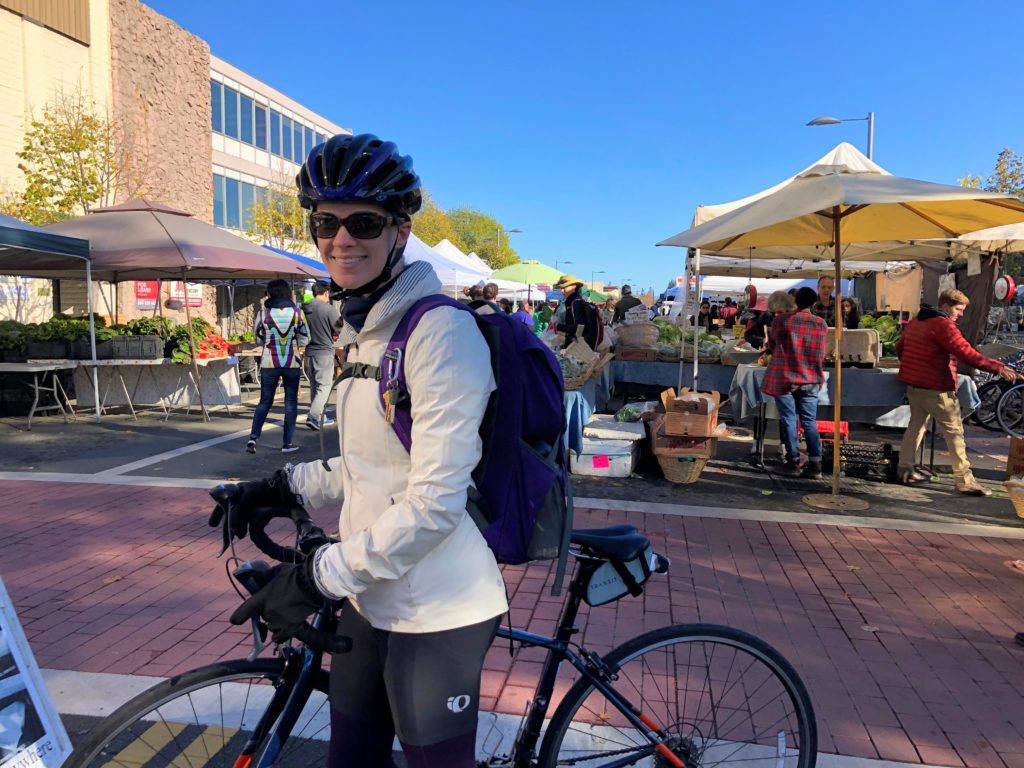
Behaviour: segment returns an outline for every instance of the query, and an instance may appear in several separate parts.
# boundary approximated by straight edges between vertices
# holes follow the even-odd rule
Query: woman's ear
[[[398,226],[399,229],[396,247],[404,247],[407,243],[412,233],[412,224],[410,220],[403,220]]]

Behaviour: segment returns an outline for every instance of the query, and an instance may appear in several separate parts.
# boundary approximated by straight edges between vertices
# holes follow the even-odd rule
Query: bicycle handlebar
[[[259,550],[278,562],[292,564],[301,563],[320,546],[337,542],[314,523],[303,507],[296,505],[289,507],[264,507],[253,509],[247,522],[250,539]],[[351,650],[351,639],[320,628],[322,624],[333,619],[334,605],[326,599],[314,619],[315,626],[307,623],[296,632],[295,638],[318,651],[332,653],[344,653]],[[224,545],[221,554],[228,549],[234,536],[232,528],[232,513],[241,491],[238,484],[222,484],[208,492],[217,504],[208,521],[211,526],[223,525]],[[270,579],[271,566],[262,561],[249,561],[236,568],[232,575],[251,596],[257,593]],[[294,523],[297,535],[297,548],[284,546],[274,541],[264,530],[273,518],[288,518]],[[253,617],[254,647],[252,659],[262,650],[267,634],[267,625]]]

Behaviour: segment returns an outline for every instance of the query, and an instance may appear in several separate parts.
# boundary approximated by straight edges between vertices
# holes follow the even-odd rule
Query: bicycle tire
[[[251,662],[242,660],[215,663],[171,678],[139,694],[102,720],[74,750],[65,766],[69,768],[87,768],[98,766],[141,768],[148,765],[195,765],[232,767],[250,732],[244,728],[255,726],[274,691],[273,683],[281,678],[284,668],[283,659],[259,659]],[[314,691],[275,766],[301,766],[325,764],[328,741],[322,741],[329,732],[329,707],[326,703],[327,673],[321,670],[314,686]],[[305,732],[316,727],[318,732]]]
[[[602,659],[618,676],[607,684],[668,733],[671,752],[688,767],[729,766],[734,760],[741,766],[768,757],[771,765],[789,768],[814,768],[817,754],[816,724],[808,691],[790,663],[770,645],[748,633],[719,625],[694,624],[671,626],[649,632],[619,646]],[[663,768],[673,763],[660,754],[649,755],[650,745],[585,677],[578,680],[562,699],[545,733],[538,762],[540,768],[570,765],[587,768],[621,762],[632,750],[638,757],[628,765]],[[734,681],[733,671],[746,675],[757,665],[758,676]],[[778,688],[777,701],[770,701],[771,690],[762,690],[770,684]],[[683,698],[690,709],[685,715],[678,711]],[[707,696],[711,699],[711,712],[702,711]],[[677,685],[674,693],[663,684],[670,681]],[[735,717],[751,716],[749,724]]]
[[[978,390],[978,396],[980,400],[980,405],[971,415],[971,420],[977,425],[989,430],[999,432],[1001,428],[998,424],[996,411],[999,400],[1004,392],[1012,386],[1009,382],[998,380],[985,382]]]
[[[1012,437],[1019,437],[1024,436],[1024,384],[1016,384],[1003,392],[996,406],[996,415],[999,425],[1003,432]]]

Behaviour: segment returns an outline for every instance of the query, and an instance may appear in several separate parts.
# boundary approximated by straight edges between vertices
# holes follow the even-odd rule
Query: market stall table
[[[100,393],[93,392],[91,378],[85,374],[92,365],[92,361],[66,361],[76,365],[75,383],[79,406],[90,405],[98,398],[102,409],[116,405],[127,405],[136,420],[138,405],[157,405],[163,410],[166,420],[175,409],[184,408],[189,413],[194,402],[198,401],[199,384],[196,380],[191,365],[175,364],[170,358],[142,360],[136,359],[114,359],[97,361]],[[196,359],[197,365],[206,369],[201,377],[203,403],[209,406],[222,405],[230,414],[230,406],[241,404],[240,390],[236,370],[238,362],[237,357]],[[130,379],[134,376],[133,386],[129,389],[126,376]],[[142,381],[147,372],[149,382]]]
[[[843,418],[850,422],[905,429],[909,422],[909,407],[906,403],[906,385],[897,379],[898,369],[865,369],[843,368],[844,385],[842,408]],[[740,421],[756,417],[763,404],[766,418],[777,419],[773,397],[761,395],[760,385],[767,368],[755,365],[738,365],[729,392],[729,400],[734,417]],[[977,408],[980,403],[974,381],[968,376],[960,375],[958,379],[958,396],[963,414],[968,414]],[[831,369],[825,369],[825,386],[819,392],[818,416],[831,419],[833,412],[834,384]]]
[[[27,429],[31,430],[32,418],[37,411],[60,410],[66,424],[69,411],[74,418],[75,412],[57,376],[58,371],[76,368],[75,361],[30,361],[21,363],[10,362],[0,363],[0,374],[32,374],[32,383],[22,382],[33,391],[33,401],[29,409]],[[54,400],[52,405],[38,405],[41,391],[51,394]]]
[[[610,364],[611,374],[613,384],[635,384],[661,387],[662,389],[675,388],[679,385],[680,367],[679,362],[643,362],[612,360]],[[729,393],[736,367],[718,363],[699,363],[698,389],[704,391],[716,391],[725,395]],[[683,368],[683,385],[689,385],[693,380],[693,363],[684,363]]]

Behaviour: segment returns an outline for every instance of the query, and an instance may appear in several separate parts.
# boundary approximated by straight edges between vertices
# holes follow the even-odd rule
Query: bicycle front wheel
[[[971,415],[971,419],[980,426],[997,432],[1001,429],[998,424],[996,411],[999,401],[1006,390],[1012,385],[1008,382],[996,379],[983,384],[978,390],[978,396],[980,400],[980,405]]]
[[[745,632],[721,626],[696,624],[672,626],[646,633],[616,648],[603,659],[613,674],[608,684],[651,729],[660,733],[660,748],[630,723],[620,710],[585,677],[577,681],[557,708],[544,737],[539,762],[541,768],[570,765],[586,768],[611,765],[649,768],[763,765],[767,768],[813,768],[816,760],[816,725],[808,692],[791,665],[767,643]]]
[[[71,768],[156,768],[170,765],[191,768],[214,766],[233,767],[284,677],[284,661],[279,659],[216,663],[172,678],[153,687],[128,702],[102,721],[73,752],[67,764]],[[294,766],[325,765],[330,734],[330,710],[327,701],[327,674],[321,670],[312,693],[274,766]]]
[[[996,406],[996,415],[999,425],[1006,434],[1015,437],[1024,436],[1024,385],[1018,384],[1005,390],[1000,397]]]

